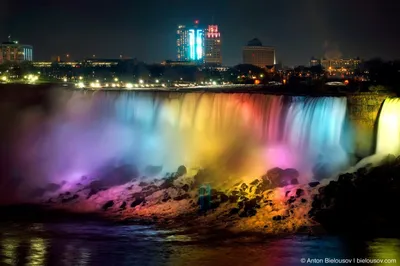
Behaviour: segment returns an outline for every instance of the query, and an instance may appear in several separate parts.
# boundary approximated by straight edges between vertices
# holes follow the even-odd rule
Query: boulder
[[[187,174],[187,168],[183,165],[182,165],[178,167],[176,174],[177,177],[183,176],[183,175]]]
[[[107,202],[102,206],[103,211],[104,210],[105,211],[112,207],[114,205],[114,201],[112,200],[111,200]]]
[[[173,200],[178,201],[180,201],[186,199],[190,199],[190,195],[186,193],[181,195],[180,195],[174,198]]]
[[[131,203],[130,207],[131,205],[131,208],[135,208],[137,206],[145,202],[145,199],[143,198],[135,198],[135,200]]]
[[[190,190],[190,186],[187,184],[186,184],[181,187],[183,191],[184,190],[186,192],[188,192]]]
[[[313,188],[319,185],[321,183],[319,182],[310,182],[308,185],[312,188]]]

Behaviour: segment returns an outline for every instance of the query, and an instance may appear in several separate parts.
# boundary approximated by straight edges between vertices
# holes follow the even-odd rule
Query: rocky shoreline
[[[77,213],[97,213],[106,218],[121,223],[149,223],[177,227],[211,228],[215,230],[225,230],[238,233],[244,232],[277,235],[304,232],[312,233],[324,229],[330,233],[352,233],[356,231],[366,235],[385,232],[392,233],[399,232],[397,209],[400,203],[398,195],[400,184],[400,158],[389,157],[379,166],[373,167],[368,165],[355,172],[340,175],[337,181],[323,182],[313,182],[306,184],[300,184],[296,181],[299,175],[295,169],[271,169],[263,176],[248,183],[242,182],[223,188],[214,185],[208,178],[210,174],[207,170],[188,171],[185,166],[181,166],[177,171],[162,178],[151,180],[139,178],[134,166],[126,165],[113,171],[110,179],[97,179],[82,177],[80,183],[74,184],[63,183],[59,185],[51,184],[35,192],[40,194],[38,203],[53,209],[59,209]]]

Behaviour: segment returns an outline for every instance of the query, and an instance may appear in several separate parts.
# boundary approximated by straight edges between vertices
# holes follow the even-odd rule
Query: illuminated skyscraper
[[[221,65],[222,63],[221,46],[221,35],[218,29],[218,25],[209,25],[205,35],[205,58],[204,60],[206,64],[217,65]]]
[[[198,26],[199,22],[196,20],[194,27],[187,27],[183,25],[178,26],[177,35],[177,61],[195,61],[202,62],[204,59],[204,32],[206,31]]]
[[[187,61],[189,60],[188,55],[188,32],[185,25],[180,25],[178,26],[177,35],[177,61]]]

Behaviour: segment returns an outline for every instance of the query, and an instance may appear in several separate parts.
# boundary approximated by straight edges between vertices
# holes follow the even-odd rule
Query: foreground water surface
[[[366,240],[328,236],[319,236],[297,235],[286,237],[261,239],[250,236],[235,236],[217,233],[206,233],[195,230],[163,230],[153,226],[125,225],[110,225],[97,222],[41,223],[26,223],[4,222],[0,224],[0,265],[142,265],[227,265],[231,266],[240,265],[281,265],[285,266],[306,264],[300,259],[323,259],[327,258],[336,259],[396,259],[397,263],[390,263],[397,266],[400,262],[400,240],[387,238]],[[368,263],[368,265],[384,265],[384,263],[376,263]]]

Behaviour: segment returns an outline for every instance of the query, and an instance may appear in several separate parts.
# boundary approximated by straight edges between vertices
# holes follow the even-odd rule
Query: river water
[[[318,236],[298,235],[276,238],[257,238],[249,236],[235,236],[223,234],[209,233],[205,234],[192,230],[167,230],[148,225],[113,225],[96,222],[21,223],[11,222],[1,222],[0,227],[0,265],[69,265],[73,266],[84,265],[138,265],[142,266],[149,265],[225,265],[229,266],[244,265],[248,266],[267,265],[278,265],[287,266],[308,264],[300,262],[302,258],[307,259],[396,259],[398,264],[392,263],[387,265],[400,265],[400,240],[386,238],[365,240],[360,240],[330,236]],[[364,265],[386,265],[379,262]]]

